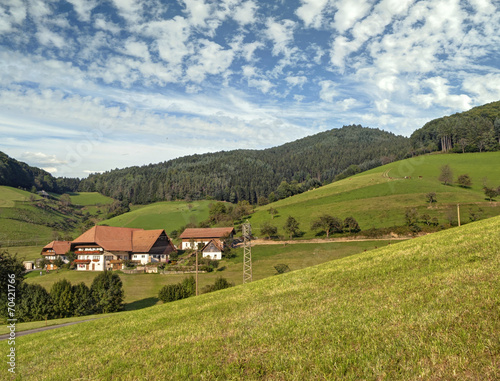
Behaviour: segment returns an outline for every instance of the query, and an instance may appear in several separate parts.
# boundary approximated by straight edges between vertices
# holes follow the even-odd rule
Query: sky
[[[85,177],[91,173],[137,165],[156,163],[191,154],[237,149],[259,149],[271,147],[344,125],[358,124],[407,136],[430,120],[500,99],[500,0],[300,0],[294,1],[218,0],[103,0],[0,0],[0,150],[20,161],[43,168],[56,176]]]

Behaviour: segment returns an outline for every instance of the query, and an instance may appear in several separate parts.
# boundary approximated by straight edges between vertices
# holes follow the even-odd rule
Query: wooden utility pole
[[[461,226],[460,215],[460,206],[461,205],[457,204],[457,210],[458,220],[458,224],[459,228]]]
[[[198,296],[198,251],[197,249],[195,253],[196,257],[196,296]]]

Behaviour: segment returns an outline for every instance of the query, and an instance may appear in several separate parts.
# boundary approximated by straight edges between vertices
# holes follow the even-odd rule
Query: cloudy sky
[[[266,148],[343,125],[354,124],[378,128],[408,136],[428,120],[500,99],[500,0],[494,0],[298,0],[268,1],[246,0],[48,0],[0,0],[0,150],[15,158],[46,169],[57,176],[87,176],[90,172],[154,163],[189,154],[240,148]]]

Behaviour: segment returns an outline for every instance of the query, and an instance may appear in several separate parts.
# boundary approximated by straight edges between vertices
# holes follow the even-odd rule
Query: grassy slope
[[[441,223],[447,221],[447,209],[456,210],[456,203],[462,203],[462,223],[468,222],[468,212],[470,208],[476,210],[481,206],[485,217],[496,215],[500,212],[498,205],[494,206],[487,201],[482,190],[483,180],[486,176],[490,184],[496,186],[500,185],[500,166],[495,164],[500,162],[500,152],[487,153],[427,155],[392,163],[325,186],[320,188],[257,208],[250,220],[257,235],[262,222],[269,221],[279,229],[279,234],[285,234],[282,228],[288,215],[292,215],[299,221],[301,230],[305,232],[304,238],[311,238],[315,236],[315,232],[310,231],[311,222],[325,212],[341,218],[352,216],[358,221],[362,229],[397,226],[404,224],[404,211],[406,207],[416,207],[420,214],[427,213],[432,217],[438,217]],[[438,181],[440,169],[445,164],[449,164],[453,170],[455,179],[461,174],[468,173],[472,179],[473,186],[468,190],[457,186],[445,186]],[[428,208],[425,195],[430,192],[436,192],[438,201],[432,208]],[[267,210],[271,207],[278,209],[278,215],[272,220]],[[412,179],[404,179],[405,175]]]
[[[209,204],[214,201],[194,201],[189,203],[182,201],[174,201],[170,202],[157,202],[131,211],[131,212],[100,222],[112,226],[152,229],[165,229],[168,235],[173,230],[175,230],[191,222],[197,223],[208,218],[208,212]]]
[[[30,252],[27,259],[34,259],[30,248],[19,247],[21,245],[39,245],[39,252],[43,246],[52,240],[54,228],[42,224],[47,221],[64,223],[65,216],[58,212],[43,210],[34,206],[31,202],[27,202],[33,195],[36,200],[41,200],[40,196],[14,188],[5,186],[0,186],[0,244],[6,247],[13,246],[18,246],[20,251],[25,252]],[[95,192],[72,193],[71,198],[73,204],[79,206],[83,206],[83,212],[88,211],[94,215],[101,207],[95,205],[105,205],[114,201],[112,199]],[[50,194],[57,199],[61,195],[54,194]],[[73,235],[76,237],[81,232],[75,231]],[[23,217],[19,220],[21,214]],[[18,251],[16,248],[12,251]]]
[[[17,342],[20,358],[17,371],[25,379],[49,379],[60,380],[81,378],[118,379],[415,379],[498,379],[500,375],[500,277],[500,243],[498,236],[500,216],[488,220],[474,223],[317,266],[186,300],[121,314],[115,317],[18,338]],[[102,350],[102,339],[106,341],[106,351]],[[7,364],[3,362],[1,366],[2,374]]]
[[[114,199],[103,195],[97,192],[76,192],[70,194],[71,202],[76,205],[87,206],[99,205],[104,205],[113,203]]]
[[[29,192],[14,188],[6,186],[0,186],[0,207],[4,208],[5,207],[15,207],[15,201],[28,201],[32,195],[35,199],[40,199],[41,197],[33,194]]]

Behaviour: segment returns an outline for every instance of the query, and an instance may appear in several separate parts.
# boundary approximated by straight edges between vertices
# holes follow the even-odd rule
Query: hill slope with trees
[[[413,149],[418,153],[439,151],[448,152],[455,152],[459,153],[472,152],[495,151],[500,149],[500,101],[496,101],[482,106],[476,107],[468,111],[432,120],[413,133],[410,138]]]
[[[327,131],[276,147],[263,150],[238,150],[187,156],[161,163],[138,167],[132,167],[89,176],[80,183],[80,191],[96,191],[120,200],[128,200],[133,203],[141,204],[164,200],[179,199],[199,199],[209,196],[215,199],[233,202],[247,200],[252,203],[257,203],[259,197],[269,197],[272,192],[276,192],[283,181],[290,183],[289,193],[296,194],[332,181],[338,176],[342,177],[373,168],[406,156],[410,147],[408,138],[380,130],[353,125]]]
[[[48,172],[44,170],[19,161],[10,157],[4,153],[0,151],[0,185],[2,185],[34,191],[40,190],[44,190],[48,192],[63,193],[69,191],[75,191],[79,185],[80,179],[59,178],[55,178]]]

